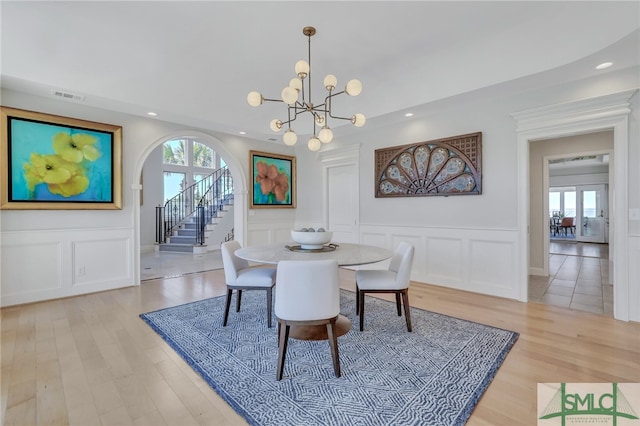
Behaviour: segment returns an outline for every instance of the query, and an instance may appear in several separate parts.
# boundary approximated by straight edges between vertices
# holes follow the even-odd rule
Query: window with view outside
[[[202,174],[194,174],[193,177],[193,181],[196,182],[200,181],[206,177],[208,175]]]
[[[595,218],[597,215],[597,205],[596,201],[597,191],[583,191],[583,209],[584,217],[589,218]]]
[[[189,187],[212,173],[217,169],[225,165],[224,161],[220,157],[214,150],[207,146],[194,140],[186,138],[181,138],[168,141],[163,144],[164,197],[166,201],[174,197],[184,189]]]
[[[568,191],[564,193],[564,206],[563,210],[564,214],[564,217],[575,217],[576,213],[576,191]]]
[[[200,167],[211,168],[213,163],[213,150],[206,146],[197,142],[193,142],[193,166]]]
[[[550,188],[549,193],[549,217],[552,217],[556,213],[563,217],[575,217],[576,213],[576,187],[564,187],[562,188]]]
[[[175,173],[177,172],[164,171],[164,202],[166,202],[184,189],[186,180],[186,177],[184,173]]]
[[[182,165],[186,165],[185,160],[185,140],[173,140],[164,143],[163,148],[163,162],[166,164]]]

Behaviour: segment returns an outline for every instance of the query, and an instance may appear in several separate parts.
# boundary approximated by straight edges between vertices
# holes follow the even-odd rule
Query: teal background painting
[[[10,201],[35,201],[102,202],[109,203],[113,202],[113,137],[112,133],[67,126],[58,125],[9,117],[9,135]],[[85,191],[68,197],[50,192],[46,183],[37,184],[33,192],[29,191],[25,175],[24,165],[30,163],[32,153],[43,155],[55,155],[53,144],[53,136],[61,132],[73,135],[78,133],[91,135],[98,141],[93,145],[102,155],[95,161],[84,160],[80,163],[85,171],[85,175],[89,180],[89,185]]]
[[[291,159],[277,158],[255,154],[252,157],[253,206],[292,206],[293,202],[292,198],[293,184],[293,163]],[[265,173],[265,167],[269,170]]]

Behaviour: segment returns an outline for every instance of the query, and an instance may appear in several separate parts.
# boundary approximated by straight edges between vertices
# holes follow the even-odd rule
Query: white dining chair
[[[236,291],[236,312],[240,312],[242,292],[244,290],[265,290],[267,301],[267,321],[268,327],[272,327],[272,290],[275,284],[276,268],[260,267],[251,268],[247,260],[235,256],[234,252],[242,247],[238,241],[233,240],[221,244],[221,251],[226,284],[227,288],[226,302],[223,322],[223,326],[227,325],[232,295],[234,290]]]
[[[360,331],[363,331],[364,319],[364,302],[366,293],[395,293],[397,312],[398,316],[402,315],[402,304],[404,304],[404,308],[407,330],[412,331],[408,293],[410,282],[411,271],[414,254],[414,246],[405,242],[401,242],[396,249],[393,255],[387,270],[360,270],[356,272],[356,314],[360,316]]]
[[[341,376],[335,324],[339,314],[340,304],[338,269],[338,264],[335,259],[322,260],[299,261],[285,260],[279,262],[277,268],[277,289],[275,297],[275,313],[278,323],[278,350],[277,381],[282,379],[289,337],[290,327],[295,326],[326,325],[328,339],[332,357],[334,372],[337,377]]]

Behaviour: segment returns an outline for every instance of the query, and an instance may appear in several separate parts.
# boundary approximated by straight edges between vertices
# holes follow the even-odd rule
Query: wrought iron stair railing
[[[162,206],[156,207],[156,243],[166,243],[168,237],[187,220],[194,216],[196,225],[196,244],[201,245],[205,243],[205,236],[206,226],[232,197],[233,191],[233,180],[227,166],[221,168],[185,189],[174,197],[170,199]]]

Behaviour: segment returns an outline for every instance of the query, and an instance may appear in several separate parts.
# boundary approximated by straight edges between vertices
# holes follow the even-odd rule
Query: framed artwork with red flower
[[[0,107],[1,129],[0,145],[2,171],[0,175],[0,209],[31,210],[79,209],[92,210],[122,209],[122,127],[118,126],[5,107]]]
[[[249,155],[251,176],[252,178],[251,208],[296,208],[296,157],[256,151],[250,151]]]

